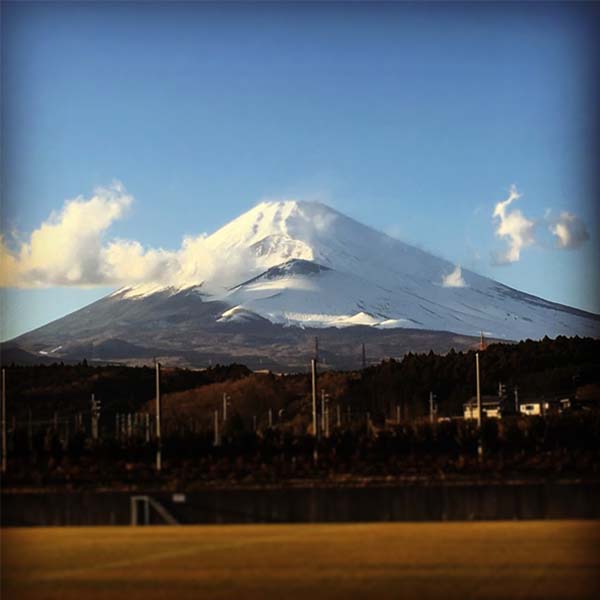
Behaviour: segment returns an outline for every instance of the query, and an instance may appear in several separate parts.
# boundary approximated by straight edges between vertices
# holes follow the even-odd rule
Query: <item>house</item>
[[[481,400],[482,416],[484,418],[491,418],[500,419],[502,416],[502,402],[497,396],[482,396]],[[463,405],[463,414],[465,420],[478,419],[478,414],[477,401],[476,397],[472,397],[469,401]]]
[[[519,412],[524,415],[533,416],[543,415],[549,407],[548,402],[538,401],[534,401],[530,402],[525,402],[519,405]]]

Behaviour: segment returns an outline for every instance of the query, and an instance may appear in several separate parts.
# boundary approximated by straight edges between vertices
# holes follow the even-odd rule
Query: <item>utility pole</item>
[[[2,445],[2,455],[1,470],[4,474],[7,469],[7,440],[6,421],[7,417],[6,400],[6,378],[5,369],[3,368],[1,372],[2,380],[2,388],[1,419]]]
[[[228,400],[231,398],[224,391],[223,396],[223,422],[225,423],[227,420],[227,412]]]
[[[156,459],[156,469],[159,473],[162,469],[162,451],[161,428],[161,411],[162,413],[161,405],[160,382],[160,363],[157,361],[155,365],[156,401],[156,436],[157,440]]]
[[[430,423],[433,424],[434,422],[435,409],[434,400],[437,396],[430,391],[429,396],[429,405],[430,419]]]
[[[477,424],[479,429],[481,428],[482,418],[482,414],[480,386],[480,377],[479,356],[479,352],[475,353],[476,363],[476,387],[477,409]]]
[[[313,434],[316,438],[320,437],[318,435],[317,400],[317,374],[316,359],[312,358],[311,363],[312,387],[312,416]]]
[[[217,447],[221,445],[221,442],[219,428],[219,417],[218,410],[217,408],[214,412],[214,446]]]
[[[316,464],[318,460],[318,449],[319,431],[318,426],[317,403],[317,366],[318,344],[318,338],[315,337],[315,356],[311,361],[312,400],[312,417],[313,435],[315,440],[313,452],[313,460]]]
[[[476,385],[477,407],[477,424],[479,432],[478,450],[478,454],[481,459],[483,453],[483,449],[481,435],[482,413],[481,399],[480,386],[480,375],[479,356],[479,352],[475,353],[476,361]]]
[[[321,416],[320,420],[321,426],[321,432],[324,436],[325,432],[325,390],[321,388]]]
[[[324,437],[329,438],[329,418],[328,395],[323,388],[321,391],[321,426]]]
[[[96,394],[92,393],[91,398],[91,434],[93,440],[97,440],[99,436],[99,428],[98,424],[100,415],[101,403],[95,399],[95,395]]]

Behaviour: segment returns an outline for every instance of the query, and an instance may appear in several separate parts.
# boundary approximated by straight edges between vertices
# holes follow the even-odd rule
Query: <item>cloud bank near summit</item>
[[[74,286],[78,287],[131,285],[153,282],[167,284],[188,278],[201,281],[214,274],[218,268],[218,259],[205,244],[205,235],[185,237],[179,249],[175,251],[143,247],[138,241],[117,239],[106,241],[106,234],[112,224],[126,215],[133,203],[133,198],[119,181],[108,186],[97,188],[89,198],[79,197],[67,201],[61,210],[52,214],[24,241],[15,240],[14,249],[10,248],[5,239],[0,238],[0,286],[29,288],[53,286]]]
[[[14,236],[9,240],[0,234],[0,287],[39,288],[54,286],[75,287],[157,285],[195,285],[208,280],[215,286],[227,286],[245,271],[252,258],[244,247],[229,253],[225,270],[220,256],[208,245],[206,234],[184,237],[178,249],[146,248],[136,240],[120,239],[107,239],[110,226],[128,214],[135,200],[121,182],[115,181],[111,185],[97,188],[88,198],[82,196],[66,201],[61,210],[54,212],[27,237]],[[514,204],[521,196],[513,184],[507,198],[497,203],[493,213],[496,236],[506,243],[506,248],[494,256],[494,264],[509,264],[519,261],[523,249],[536,243],[536,228],[539,222],[524,215]],[[560,250],[578,248],[590,238],[584,222],[571,212],[561,212],[557,218],[545,217],[546,228],[555,238],[554,247]],[[442,287],[465,287],[461,269],[458,265],[453,272],[442,276]],[[329,222],[315,224],[325,229],[334,225]]]

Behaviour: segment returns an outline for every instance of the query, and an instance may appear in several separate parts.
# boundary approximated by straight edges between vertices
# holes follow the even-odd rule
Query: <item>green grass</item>
[[[489,598],[508,599],[599,598],[600,522],[547,521],[543,522],[507,522],[204,526],[127,528],[123,527],[8,529],[2,531],[2,595],[5,600],[32,598],[153,600],[159,598],[191,599],[218,598],[391,598],[448,599]]]

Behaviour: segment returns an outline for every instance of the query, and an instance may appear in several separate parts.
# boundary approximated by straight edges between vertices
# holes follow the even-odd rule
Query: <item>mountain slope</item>
[[[141,359],[154,352],[182,357],[191,364],[206,364],[206,360],[263,356],[280,365],[289,365],[300,347],[306,347],[308,329],[344,343],[357,344],[357,331],[382,353],[395,356],[412,345],[424,349],[420,341],[427,340],[437,350],[447,349],[444,343],[467,348],[482,330],[487,337],[499,339],[540,338],[544,336],[571,335],[599,336],[600,317],[525,294],[465,269],[450,288],[442,282],[456,268],[453,264],[369,228],[322,204],[290,201],[263,202],[204,239],[201,253],[187,268],[164,274],[161,280],[122,289],[92,305],[15,340],[28,351],[69,355],[74,348],[100,349],[109,356],[111,347],[120,361],[130,352]],[[380,348],[376,340],[388,340]]]
[[[257,314],[273,322],[292,325],[341,326],[354,323],[383,327],[403,327],[432,330],[446,330],[467,335],[477,335],[483,330],[487,335],[505,339],[534,338],[564,334],[596,335],[598,331],[598,316],[533,297],[466,270],[462,271],[463,287],[445,287],[442,280],[455,269],[453,264],[363,225],[320,203],[284,201],[261,203],[208,237],[206,243],[214,255],[223,258],[222,269],[206,282],[183,278],[174,281],[174,289],[180,290],[200,285],[211,298]],[[124,290],[126,297],[146,296],[146,287]]]

